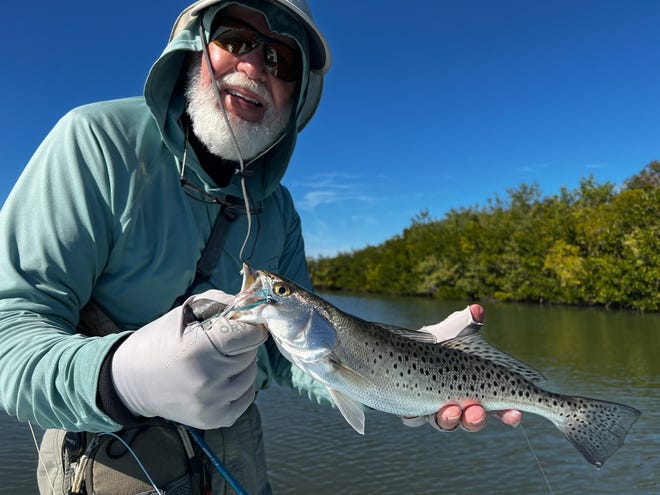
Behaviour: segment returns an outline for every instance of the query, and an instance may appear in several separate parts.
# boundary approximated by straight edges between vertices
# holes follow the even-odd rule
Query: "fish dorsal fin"
[[[493,345],[489,343],[479,334],[469,334],[445,341],[439,344],[443,346],[461,351],[484,358],[511,369],[525,378],[533,382],[541,382],[546,381],[545,376],[529,365],[502,351]]]
[[[334,402],[345,419],[357,432],[363,435],[365,431],[365,415],[360,404],[346,394],[338,390],[332,388],[328,388],[330,394]]]
[[[433,344],[437,341],[433,334],[416,330],[413,330],[381,323],[373,323],[379,328],[394,335],[427,344]]]
[[[462,329],[457,336],[457,337],[461,337],[475,334],[479,332],[483,326],[483,324],[479,323],[471,323]]]

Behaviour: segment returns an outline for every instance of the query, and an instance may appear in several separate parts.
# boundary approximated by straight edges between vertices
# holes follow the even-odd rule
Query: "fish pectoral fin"
[[[337,357],[331,354],[328,358],[328,360],[333,367],[333,371],[339,375],[346,382],[350,382],[353,386],[361,388],[370,389],[374,388],[373,384],[367,378],[355,371],[345,364]]]
[[[360,403],[356,401],[346,394],[336,389],[328,388],[328,389],[333,400],[341,413],[348,423],[360,434],[364,434],[365,428],[365,416]]]

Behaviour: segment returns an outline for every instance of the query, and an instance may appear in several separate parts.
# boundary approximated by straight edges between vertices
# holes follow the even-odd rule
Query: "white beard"
[[[234,72],[227,74],[217,81],[220,85],[230,84],[234,87],[242,87],[257,94],[265,100],[267,109],[262,120],[258,122],[249,122],[229,113],[226,114],[232,127],[230,131],[227,125],[212,85],[205,81],[201,81],[201,60],[193,63],[189,72],[185,93],[187,100],[187,112],[191,120],[193,132],[212,154],[228,160],[237,161],[241,158],[249,160],[263,152],[279,138],[286,125],[290,115],[290,105],[278,112],[269,91],[261,84],[249,78],[242,72]],[[240,150],[240,157],[232,139],[231,130],[235,136]]]

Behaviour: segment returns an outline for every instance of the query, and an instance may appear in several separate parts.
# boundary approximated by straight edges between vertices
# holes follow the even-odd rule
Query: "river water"
[[[335,409],[314,403],[285,388],[274,386],[259,395],[271,482],[276,494],[549,494],[660,494],[660,315],[573,308],[503,304],[484,304],[487,322],[482,334],[493,344],[542,371],[549,380],[547,387],[551,390],[626,403],[640,409],[643,414],[631,430],[622,448],[598,471],[585,461],[549,421],[531,414],[524,415],[523,430],[509,428],[492,419],[480,433],[455,432],[441,433],[428,427],[410,428],[403,426],[398,418],[378,412],[367,413],[366,435],[358,436]],[[326,294],[327,299],[346,311],[370,319],[414,328],[439,320],[465,304],[420,299],[367,297]],[[0,413],[0,495],[37,493],[33,473],[38,459],[28,427]],[[526,433],[543,468],[542,473],[525,438]]]

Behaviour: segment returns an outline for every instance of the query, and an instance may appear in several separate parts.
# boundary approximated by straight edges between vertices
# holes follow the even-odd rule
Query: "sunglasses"
[[[264,62],[267,71],[275,77],[286,82],[293,82],[299,80],[302,72],[301,61],[301,56],[298,50],[282,42],[263,35],[248,24],[236,19],[225,18],[220,26],[216,29],[212,38],[212,42],[224,50],[236,56],[247,54],[257,48],[260,44],[264,44]]]

